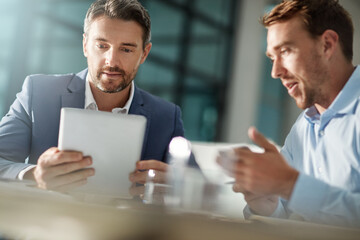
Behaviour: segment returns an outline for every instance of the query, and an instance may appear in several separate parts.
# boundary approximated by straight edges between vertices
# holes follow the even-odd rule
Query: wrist
[[[22,180],[33,180],[33,181],[35,180],[34,175],[35,166],[31,168],[30,169],[23,173]]]
[[[299,175],[299,172],[296,170],[292,168],[290,168],[287,174],[287,176],[284,182],[283,181],[284,185],[282,192],[281,190],[280,196],[284,199],[289,200],[293,191],[295,184]]]

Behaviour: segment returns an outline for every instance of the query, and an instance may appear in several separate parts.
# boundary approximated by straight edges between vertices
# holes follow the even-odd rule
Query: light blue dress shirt
[[[286,209],[301,216],[306,220],[315,222],[360,227],[360,103],[360,66],[357,66],[347,83],[327,110],[320,116],[315,107],[311,107],[303,112],[299,117],[287,137],[281,152],[290,164],[300,172],[290,200],[286,204]]]

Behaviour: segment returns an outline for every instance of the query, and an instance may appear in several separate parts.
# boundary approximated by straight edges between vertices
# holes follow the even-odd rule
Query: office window
[[[152,18],[153,27],[152,32],[153,49],[148,59],[147,66],[140,69],[137,79],[138,84],[145,89],[176,103],[181,106],[182,110],[186,137],[192,140],[215,141],[219,139],[219,130],[222,125],[222,112],[228,80],[232,45],[234,34],[234,21],[239,1],[233,0],[156,0],[148,1],[141,1],[148,10]],[[157,71],[156,77],[161,79],[149,81]]]
[[[146,63],[140,67],[136,80],[138,86],[154,94],[176,103],[182,108],[186,136],[191,140],[214,141],[218,139],[218,130],[222,124],[222,113],[229,74],[232,44],[234,35],[234,18],[239,1],[235,0],[141,0],[142,4],[148,9],[152,20],[152,37],[153,47]],[[82,50],[82,38],[83,20],[92,0],[63,0],[59,1],[49,0],[0,0],[0,27],[2,31],[0,42],[4,48],[0,52],[0,115],[4,115],[15,98],[15,94],[20,91],[24,79],[27,75],[39,73],[50,74],[78,72],[87,66]]]

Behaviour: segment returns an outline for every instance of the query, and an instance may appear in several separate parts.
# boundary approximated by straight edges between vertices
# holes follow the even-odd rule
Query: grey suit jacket
[[[60,111],[62,107],[84,108],[85,96],[85,81],[87,73],[86,69],[78,74],[58,75],[36,75],[28,76],[25,80],[21,92],[17,94],[16,99],[10,108],[9,112],[3,117],[0,123],[0,177],[11,178],[16,178],[19,172],[31,164],[36,164],[39,157],[44,151],[53,146],[57,146],[60,116]],[[151,159],[157,159],[165,162],[168,144],[174,136],[183,136],[184,132],[181,117],[181,112],[179,107],[152,95],[136,87],[133,100],[128,114],[144,115],[147,119],[147,124],[144,142],[141,157],[142,160]]]

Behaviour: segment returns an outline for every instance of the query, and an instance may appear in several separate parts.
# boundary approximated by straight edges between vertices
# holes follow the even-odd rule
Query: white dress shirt
[[[87,109],[94,110],[98,111],[98,107],[93,96],[90,85],[89,78],[89,73],[86,78],[85,91],[85,102],[84,109]],[[134,91],[135,85],[134,87],[134,83],[132,80],[129,98],[123,108],[116,108],[112,109],[112,113],[128,114],[131,104],[133,100],[134,95]]]

